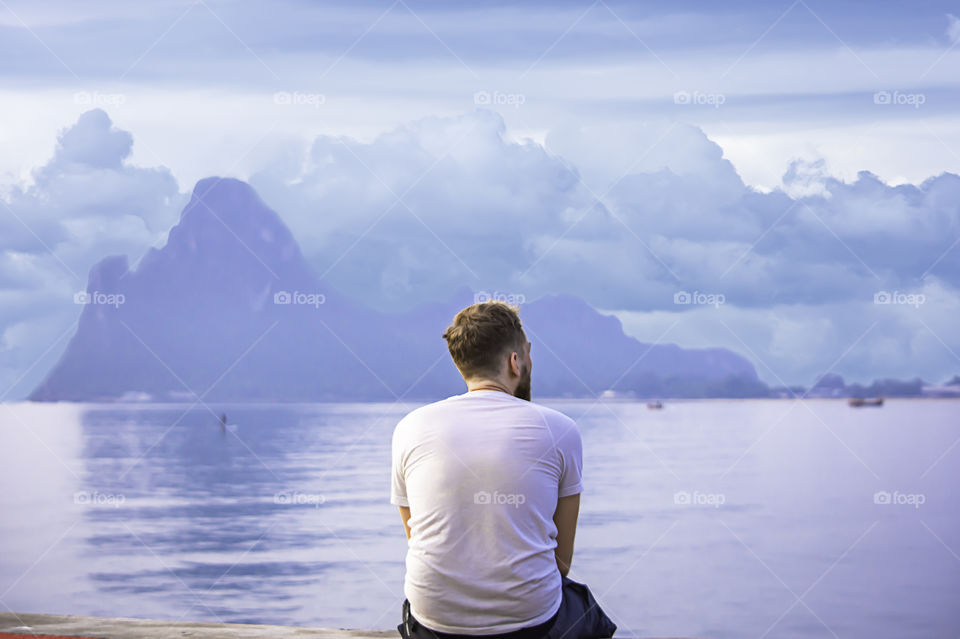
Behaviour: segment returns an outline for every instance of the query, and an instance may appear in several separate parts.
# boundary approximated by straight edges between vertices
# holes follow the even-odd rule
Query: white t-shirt
[[[408,544],[404,590],[414,617],[429,629],[446,633],[482,635],[503,633],[542,623],[554,616],[561,603],[561,577],[555,558],[557,528],[553,521],[558,498],[582,492],[582,440],[577,424],[564,414],[496,390],[476,390],[415,409],[400,421],[393,432],[391,504],[410,507],[411,537]]]

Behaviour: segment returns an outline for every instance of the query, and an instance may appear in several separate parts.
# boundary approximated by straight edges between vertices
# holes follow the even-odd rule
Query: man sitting
[[[449,639],[480,635],[492,639],[595,639],[612,637],[616,627],[595,602],[587,587],[566,577],[571,566],[582,484],[582,441],[576,422],[561,413],[531,402],[531,350],[516,309],[501,302],[484,302],[462,309],[444,333],[452,359],[466,382],[467,392],[415,409],[398,423],[393,433],[391,502],[399,507],[408,540],[402,621],[398,628],[403,639]]]

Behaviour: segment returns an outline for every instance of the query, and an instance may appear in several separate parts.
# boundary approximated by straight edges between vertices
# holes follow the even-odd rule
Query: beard
[[[522,375],[514,394],[516,397],[527,401],[531,401],[531,381],[532,367],[526,367]]]

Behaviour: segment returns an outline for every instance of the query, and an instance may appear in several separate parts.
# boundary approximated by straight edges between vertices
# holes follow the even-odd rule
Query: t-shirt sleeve
[[[407,498],[406,488],[403,465],[404,453],[403,438],[399,423],[393,433],[391,449],[391,484],[390,501],[393,505],[408,507],[409,505]]]
[[[558,442],[558,448],[562,466],[558,494],[559,498],[581,493],[583,489],[582,480],[582,439],[580,431],[577,425],[573,420],[563,425]]]

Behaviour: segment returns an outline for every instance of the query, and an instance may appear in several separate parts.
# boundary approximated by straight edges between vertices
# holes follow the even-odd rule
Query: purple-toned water
[[[960,401],[889,400],[882,409],[852,409],[840,401],[706,401],[669,403],[658,412],[636,402],[543,401],[577,419],[584,436],[585,483],[572,577],[587,584],[619,627],[617,636],[806,637],[944,637],[960,635]],[[199,407],[0,404],[0,603],[15,611],[388,629],[397,625],[402,597],[404,537],[397,509],[388,502],[390,433],[410,404],[327,404]],[[222,433],[214,413],[225,411],[231,426]]]

